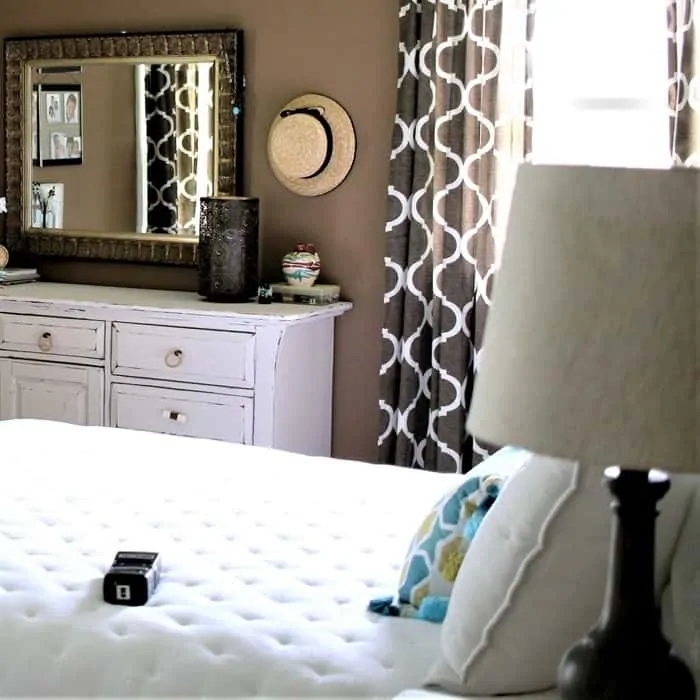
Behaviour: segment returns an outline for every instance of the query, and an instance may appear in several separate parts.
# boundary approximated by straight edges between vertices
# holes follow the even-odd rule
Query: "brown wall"
[[[247,78],[245,176],[247,193],[260,197],[263,268],[266,275],[276,277],[281,256],[299,240],[315,242],[320,251],[325,278],[341,283],[344,295],[356,304],[352,312],[339,321],[336,338],[334,455],[374,461],[376,451],[378,380],[382,311],[385,202],[396,83],[398,27],[396,3],[389,0],[135,0],[116,2],[34,0],[13,4],[12,11],[0,14],[1,36],[30,34],[240,27],[246,31]],[[357,161],[347,181],[333,193],[314,199],[298,197],[277,184],[265,157],[266,133],[277,109],[297,94],[312,91],[326,93],[344,104],[354,120],[358,138]],[[41,269],[45,276],[69,281],[137,286],[196,289],[195,271],[155,270],[139,267],[65,262]]]
[[[39,182],[64,183],[63,227],[69,229],[100,231],[133,231],[136,227],[136,153],[135,110],[135,83],[133,66],[124,64],[86,64],[81,73],[75,75],[74,80],[81,83],[83,157],[81,165],[34,166],[32,180]],[[64,76],[55,76],[50,80],[44,80],[44,85],[66,82]]]

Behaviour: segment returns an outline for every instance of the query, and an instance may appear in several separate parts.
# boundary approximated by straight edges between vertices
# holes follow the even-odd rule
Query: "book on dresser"
[[[37,268],[7,268],[0,270],[0,285],[9,285],[33,282],[39,280],[39,274]]]

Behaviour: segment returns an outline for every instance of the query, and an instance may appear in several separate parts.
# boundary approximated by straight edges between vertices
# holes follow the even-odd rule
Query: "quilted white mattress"
[[[395,591],[399,565],[421,515],[458,477],[346,461],[312,458],[265,449],[107,428],[85,428],[40,421],[1,422],[0,557],[0,695],[143,696],[390,696],[419,685],[435,659],[440,627],[426,622],[374,616],[364,611],[370,598]],[[164,558],[160,588],[147,606],[131,609],[102,602],[101,580],[118,549],[156,549]]]

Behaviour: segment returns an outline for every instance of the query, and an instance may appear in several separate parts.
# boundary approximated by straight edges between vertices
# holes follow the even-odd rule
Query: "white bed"
[[[420,686],[437,653],[440,626],[421,621],[375,616],[365,611],[371,597],[395,592],[400,564],[419,519],[443,492],[462,477],[299,455],[259,448],[107,428],[85,428],[43,421],[0,422],[2,457],[0,515],[0,696],[390,696]],[[102,601],[101,579],[119,549],[156,549],[163,556],[163,577],[155,595],[146,607],[110,606]]]

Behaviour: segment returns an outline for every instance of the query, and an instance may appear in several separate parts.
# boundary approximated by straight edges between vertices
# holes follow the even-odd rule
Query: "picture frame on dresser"
[[[63,226],[63,184],[58,182],[36,182],[32,184],[32,199],[31,218],[33,226],[48,229],[61,229]]]
[[[78,84],[66,84],[49,83],[32,85],[32,163],[37,169],[68,165],[83,165],[82,106],[82,86]],[[32,219],[31,226],[36,226]]]

